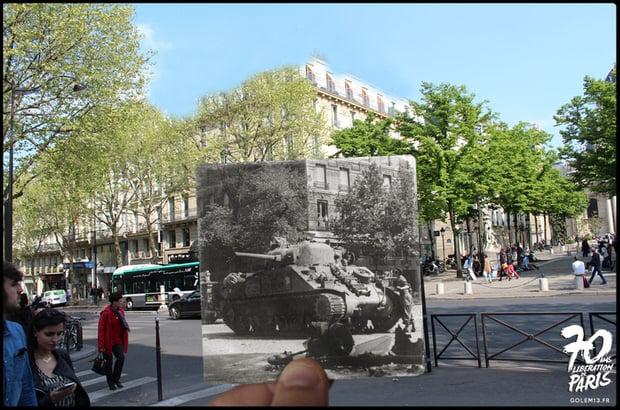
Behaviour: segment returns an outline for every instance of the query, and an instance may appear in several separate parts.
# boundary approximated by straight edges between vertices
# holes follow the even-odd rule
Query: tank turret
[[[348,327],[352,333],[361,332],[383,332],[392,328],[403,314],[399,290],[386,278],[377,278],[374,272],[363,266],[341,264],[333,249],[328,244],[304,241],[298,244],[273,249],[265,253],[234,252],[239,257],[266,261],[260,268],[247,272],[232,272],[221,283],[213,288],[213,301],[225,323],[237,334],[309,336],[318,323],[328,324],[340,323]]]

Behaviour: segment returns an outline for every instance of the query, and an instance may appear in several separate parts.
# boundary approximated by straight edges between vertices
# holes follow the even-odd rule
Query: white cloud
[[[149,24],[137,24],[136,26],[139,33],[142,37],[141,41],[143,46],[148,49],[151,49],[156,51],[173,49],[174,48],[172,43],[167,41],[161,41],[155,39],[154,31]]]

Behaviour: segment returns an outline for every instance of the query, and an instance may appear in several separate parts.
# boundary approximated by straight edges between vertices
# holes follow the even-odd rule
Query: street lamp
[[[443,226],[440,230],[441,235],[442,239],[442,246],[443,262],[445,263],[446,258],[445,255],[445,248],[444,237],[445,229]]]
[[[7,191],[8,195],[8,199],[5,208],[5,260],[12,262],[13,222],[13,217],[12,213],[13,207],[13,163],[14,127],[15,95],[25,96],[37,91],[42,87],[38,86],[32,89],[21,89],[11,85],[11,92],[10,118],[9,137],[9,168],[8,187]]]

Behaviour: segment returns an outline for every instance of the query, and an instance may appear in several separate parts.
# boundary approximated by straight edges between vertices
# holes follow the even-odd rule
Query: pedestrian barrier
[[[559,331],[554,335],[544,339],[542,335],[559,326],[572,320],[577,319],[583,329],[583,313],[549,312],[522,312],[520,313],[481,313],[485,358],[485,364],[488,369],[490,360],[505,361],[524,361],[554,363],[565,363],[570,355],[562,350],[566,340],[561,337]],[[532,341],[546,347],[553,352],[558,353],[559,359],[538,357],[533,356],[531,350],[525,350],[515,353],[516,348],[528,341]],[[553,322],[548,326],[534,332],[530,329],[525,329],[523,324],[518,326],[513,323],[508,323],[506,318],[512,317],[535,316],[536,320],[525,321],[534,327],[539,324],[545,323],[544,317],[552,317],[559,316],[564,318]],[[501,345],[507,341],[511,341],[510,337],[491,338],[489,331],[490,321],[496,323],[502,327],[522,336],[518,341],[505,346]],[[493,342],[497,350],[491,354],[488,342]],[[509,351],[513,351],[511,356],[504,355]],[[495,328],[493,334],[497,336],[498,332]]]
[[[594,335],[596,331],[603,327],[595,326],[595,319],[599,319],[604,323],[606,323],[612,326],[615,334],[616,324],[616,312],[589,312],[590,332],[590,336]],[[594,340],[594,351],[592,355],[596,355],[599,350],[599,346],[597,344],[598,340]],[[615,351],[611,356],[614,361],[616,357]],[[611,320],[610,316],[613,316],[614,320]],[[616,344],[613,344],[614,348],[615,348]]]
[[[579,324],[585,332],[583,312],[515,312],[513,313],[480,313],[482,327],[485,367],[490,367],[490,361],[538,362],[551,363],[568,363],[569,354],[563,351],[567,341],[557,328],[561,325]],[[431,314],[431,327],[435,367],[439,366],[439,360],[477,360],[479,368],[482,367],[478,332],[477,313],[462,313],[460,314]],[[616,319],[616,312],[589,312],[590,337],[604,324],[615,335]],[[536,350],[532,348],[531,343],[544,348]],[[598,349],[594,340],[595,354]],[[615,361],[615,346],[612,357]],[[535,317],[534,321],[528,317]],[[551,332],[554,328],[558,332]],[[526,346],[527,341],[531,344]]]
[[[433,342],[433,348],[435,364],[437,368],[439,359],[448,360],[477,360],[478,367],[481,368],[481,361],[479,347],[478,326],[475,312],[465,314],[435,314],[431,315],[431,319]],[[450,336],[449,340],[438,353],[437,340],[437,334],[436,323],[446,330]],[[460,356],[445,356],[446,350],[456,341],[469,355],[464,357]],[[472,342],[470,334],[467,341],[462,333],[468,329],[468,325],[473,319],[475,351],[469,346]],[[456,331],[452,331],[450,325],[444,320],[451,317],[464,318],[464,320]]]

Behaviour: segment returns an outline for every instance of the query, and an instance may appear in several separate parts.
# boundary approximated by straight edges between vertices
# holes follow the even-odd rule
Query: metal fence
[[[559,325],[579,324],[586,334],[588,329],[584,326],[584,312],[506,312],[502,313],[480,313],[483,351],[486,368],[490,367],[491,361],[535,362],[550,363],[567,363],[570,355],[562,349],[569,341],[561,335]],[[433,344],[433,355],[436,368],[441,360],[469,360],[476,361],[479,368],[481,367],[480,339],[477,313],[461,313],[459,314],[439,314],[431,315],[431,328]],[[605,329],[616,335],[616,312],[592,312],[588,313],[590,338],[600,329]],[[616,359],[615,342],[609,356]],[[593,340],[594,349],[598,351],[597,340]]]

